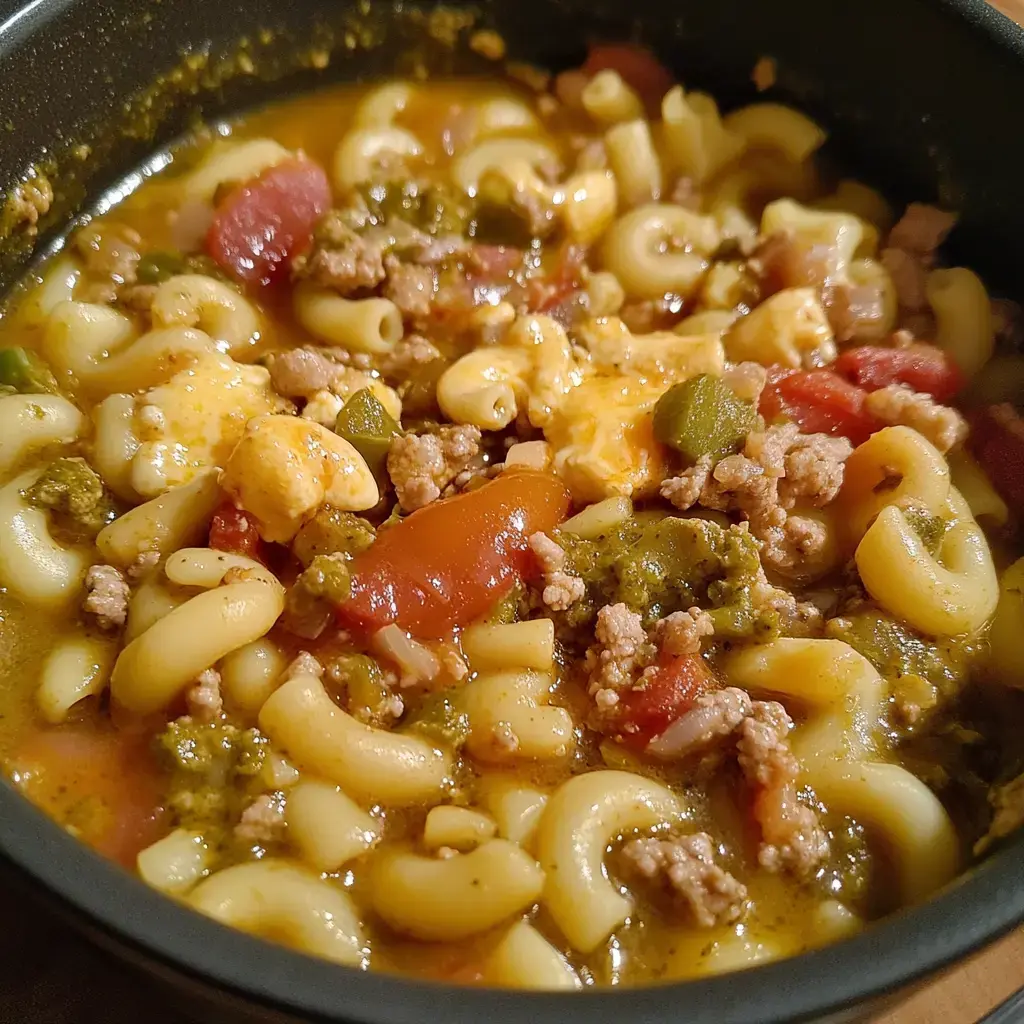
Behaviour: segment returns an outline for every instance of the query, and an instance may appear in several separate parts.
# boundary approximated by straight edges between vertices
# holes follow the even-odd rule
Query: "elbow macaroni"
[[[410,852],[383,852],[371,863],[371,897],[375,911],[395,931],[424,941],[456,941],[488,930],[527,908],[539,897],[544,884],[544,875],[536,862],[517,845],[501,839],[491,839],[470,852],[447,858],[426,857]]]
[[[546,760],[566,758],[573,752],[575,739],[572,719],[566,709],[548,705],[553,678],[550,674],[531,670],[509,670],[482,674],[465,685],[462,703],[469,717],[471,731],[466,747],[476,758],[486,761]]]
[[[604,769],[577,776],[562,784],[546,805],[537,834],[537,858],[546,876],[542,902],[572,946],[586,953],[594,949],[631,914],[632,902],[609,881],[604,864],[605,849],[615,837],[635,829],[645,830],[678,823],[686,809],[678,797],[665,787],[635,774]]]
[[[367,943],[350,897],[316,875],[283,861],[269,859],[223,869],[202,882],[188,896],[188,904],[209,917],[247,932],[272,935],[307,953],[347,966],[366,966]]]
[[[451,756],[418,737],[376,729],[358,722],[333,702],[320,682],[314,678],[300,676],[287,681],[268,698],[259,715],[259,727],[296,765],[336,784],[355,799],[401,806],[440,800],[451,771]]]
[[[51,534],[46,511],[27,504],[22,492],[33,485],[42,473],[38,469],[17,477],[0,490],[0,584],[29,605],[39,608],[61,609],[79,594],[89,563],[88,555],[80,548],[62,546]]]
[[[976,632],[992,617],[998,601],[998,582],[987,543],[976,523],[970,517],[947,528],[935,556],[930,553],[899,507],[890,504],[882,510],[857,547],[856,564],[865,588],[881,606],[927,635],[941,637]]]
[[[227,654],[267,634],[284,608],[284,588],[262,565],[244,557],[202,549],[189,549],[179,552],[168,562],[167,575],[172,582],[209,588],[167,613],[123,649],[114,667],[110,685],[113,700],[139,715],[163,709],[202,672]],[[240,582],[223,583],[223,578],[230,570],[240,573]]]

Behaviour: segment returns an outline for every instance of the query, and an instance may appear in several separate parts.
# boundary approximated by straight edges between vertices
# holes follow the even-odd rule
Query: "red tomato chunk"
[[[216,510],[212,519],[209,535],[209,546],[214,549],[245,556],[263,562],[263,542],[258,533],[255,521],[244,511],[229,503],[225,503]]]
[[[970,416],[971,432],[967,442],[978,462],[1004,500],[1016,511],[1024,508],[1024,421],[1010,404],[1000,404],[978,410]]]
[[[553,475],[527,470],[506,473],[476,490],[424,507],[392,527],[382,530],[371,547],[352,562],[352,596],[338,611],[341,626],[371,632],[393,622],[422,639],[441,639],[483,615],[518,582],[536,573],[536,564],[526,540],[533,532],[553,530],[567,515],[570,498],[564,485]]]
[[[834,436],[845,436],[855,445],[862,443],[881,426],[864,408],[866,392],[829,370],[815,370],[803,371],[774,367],[769,370],[768,379],[760,400],[760,412],[769,421],[787,418],[795,422],[804,433],[824,433]]]
[[[649,109],[657,109],[664,95],[674,85],[674,77],[647,48],[637,44],[626,43],[622,44],[595,44],[590,47],[588,57],[581,70],[591,77],[603,70],[614,70],[631,87],[636,91]]]
[[[291,260],[310,246],[314,225],[331,204],[330,186],[324,170],[313,161],[294,159],[268,168],[255,179],[231,192],[218,207],[207,236],[207,249],[214,260],[237,279],[245,284],[266,286],[286,279]]]
[[[866,391],[874,391],[895,383],[907,385],[915,391],[931,395],[936,401],[943,402],[953,397],[963,387],[964,381],[961,371],[942,350],[931,344],[916,343],[904,348],[887,348],[876,346],[859,346],[843,352],[834,364],[835,371]]]
[[[670,725],[691,709],[697,698],[715,686],[715,679],[704,661],[697,655],[672,655],[663,653],[656,665],[656,671],[645,679],[643,687],[623,694],[615,708],[622,740],[630,747],[642,749],[653,739],[665,732]]]

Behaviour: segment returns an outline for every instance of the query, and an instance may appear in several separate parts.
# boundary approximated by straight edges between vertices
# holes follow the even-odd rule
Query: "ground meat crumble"
[[[652,635],[659,648],[672,655],[687,655],[700,653],[702,639],[713,635],[714,627],[711,615],[697,607],[692,607],[687,610],[674,612],[656,623]]]
[[[819,509],[834,500],[842,486],[844,463],[853,450],[848,439],[821,434],[801,434],[797,425],[787,424],[749,433],[741,454],[725,456],[714,465],[710,457],[703,455],[693,467],[662,482],[660,495],[683,512],[698,504],[708,509],[741,513],[749,524],[751,533],[762,543],[762,559],[767,567],[781,572],[811,565],[824,554],[828,533],[815,519],[789,513],[798,504]]]
[[[221,675],[215,668],[208,668],[199,674],[195,682],[185,693],[186,706],[191,717],[199,721],[211,721],[220,716],[223,710],[223,701],[221,691]]]
[[[916,392],[902,384],[892,384],[869,394],[865,401],[865,410],[882,423],[888,425],[906,425],[917,431],[944,453],[959,445],[966,439],[969,429],[966,420],[956,409],[938,404],[927,394]]]
[[[86,575],[85,582],[86,595],[83,605],[83,610],[94,617],[99,628],[106,630],[120,629],[126,622],[130,593],[130,586],[121,571],[110,565],[97,564],[90,567]]]
[[[787,737],[794,726],[785,709],[777,702],[754,701],[750,713],[740,725],[737,746],[740,766],[749,783],[756,788],[755,815],[762,829],[762,844],[759,854],[759,863],[769,871],[789,870],[800,878],[809,877],[828,856],[830,851],[828,836],[821,826],[815,811],[799,801],[797,786],[801,767],[790,749]]]
[[[265,847],[280,839],[285,826],[283,799],[280,794],[264,794],[259,796],[243,811],[240,819],[234,830],[235,837],[245,843]]]
[[[481,430],[473,426],[453,425],[441,427],[436,434],[408,434],[394,438],[388,455],[387,468],[401,506],[407,511],[415,511],[440,497],[443,489],[457,477],[480,453]]]
[[[763,830],[759,861],[769,871],[787,870],[802,878],[809,877],[830,854],[829,840],[814,810],[800,801],[797,785],[801,767],[789,747],[788,736],[794,725],[782,705],[772,701],[755,701],[741,688],[728,687],[702,695],[696,700],[692,709],[677,720],[648,746],[648,753],[662,759],[678,759],[735,738],[739,764],[747,781],[754,789],[754,815]]]
[[[879,258],[893,280],[903,317],[918,315],[927,312],[926,278],[928,271],[934,266],[936,251],[954,225],[957,217],[935,207],[918,203],[910,203],[900,220],[892,229]]]
[[[543,603],[553,610],[564,611],[584,596],[586,587],[583,580],[564,571],[566,553],[557,543],[541,531],[528,537],[529,546],[537,558],[544,575]]]
[[[705,832],[670,839],[640,838],[627,842],[622,849],[622,855],[635,872],[645,879],[661,881],[677,897],[699,926],[709,928],[729,924],[741,918],[747,899],[747,888],[727,871],[716,864],[714,843]]]
[[[652,660],[654,649],[648,639],[639,614],[630,610],[624,603],[603,606],[598,612],[595,629],[596,644],[586,654],[586,665],[589,677],[589,693],[596,697],[606,690],[614,694],[632,688],[637,676]],[[603,697],[599,703],[608,701],[609,697]],[[617,697],[611,704],[617,703]]]

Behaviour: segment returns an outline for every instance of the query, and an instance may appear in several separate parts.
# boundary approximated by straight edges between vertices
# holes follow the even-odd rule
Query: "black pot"
[[[638,38],[654,48],[688,85],[708,88],[728,106],[754,97],[749,74],[757,58],[769,54],[779,62],[778,96],[808,110],[833,131],[835,154],[866,180],[883,184],[895,199],[937,200],[963,213],[952,241],[954,258],[979,269],[993,288],[1020,298],[1017,277],[1024,260],[1024,138],[1013,117],[1024,108],[1024,34],[980,0],[864,0],[828,5],[797,0],[630,0],[522,0],[481,5],[484,19],[503,32],[514,55],[556,68],[579,61],[587,37]],[[211,1018],[417,1024],[438,1019],[448,1024],[629,1021],[633,1024],[757,1024],[801,1020],[853,1021],[878,1010],[879,1002],[998,937],[1024,919],[1024,886],[1020,881],[1024,836],[1006,845],[927,904],[897,914],[853,939],[798,958],[715,979],[637,990],[555,995],[457,989],[332,966],[237,933],[179,907],[78,844],[5,785],[0,783],[0,866],[106,947],[175,987],[195,1010],[202,1006]],[[418,4],[373,4],[368,16],[340,0],[152,0],[0,0],[0,186],[6,187],[41,157],[56,174],[59,197],[33,252],[13,239],[0,240],[0,288],[9,288],[34,257],[52,247],[75,215],[102,200],[103,193],[201,115],[212,117],[326,80],[389,73],[415,37]],[[256,75],[227,58],[247,34]],[[435,45],[425,50],[427,60],[448,68],[463,58]],[[209,55],[182,72],[184,50]],[[85,140],[92,150],[84,162],[73,148]],[[125,115],[124,102],[142,93],[144,100]],[[345,37],[369,44],[351,51]],[[335,51],[325,70],[318,55]],[[179,70],[155,88],[154,78]]]

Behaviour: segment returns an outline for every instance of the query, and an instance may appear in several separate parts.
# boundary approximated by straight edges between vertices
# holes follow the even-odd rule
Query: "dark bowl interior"
[[[688,86],[709,88],[727,107],[754,98],[750,69],[765,54],[780,64],[776,97],[805,108],[832,131],[834,155],[866,180],[883,185],[894,200],[936,200],[962,212],[952,240],[952,256],[978,269],[995,291],[1019,298],[1018,270],[1024,261],[1024,194],[1017,179],[1024,162],[1024,135],[1010,129],[1009,112],[1024,109],[1024,34],[980,0],[869,0],[826,6],[798,0],[677,0],[522,0],[479,4],[479,17],[502,32],[514,57],[557,68],[577,62],[588,38],[636,38],[651,46]],[[1019,883],[1024,836],[1010,842],[931,902],[900,913],[847,942],[789,961],[685,985],[564,996],[457,989],[335,967],[247,937],[184,910],[81,846],[0,783],[0,865],[107,947],[200,998],[220,1000],[215,1019],[243,1005],[260,1018],[412,1024],[434,1019],[467,1024],[490,1018],[509,1022],[666,1022],[683,1016],[695,1024],[754,1024],[788,1020],[854,1020],[864,1013],[864,1003],[928,975],[1024,920],[1024,887]],[[0,192],[41,159],[58,177],[57,201],[35,248],[0,238],[0,293],[10,288],[32,260],[53,247],[76,215],[94,208],[106,191],[202,117],[213,118],[327,81],[388,74],[422,32],[426,4],[357,4],[311,0],[165,0],[141,3],[136,0],[0,0]],[[467,66],[461,53],[435,45],[426,56],[439,71]],[[245,33],[257,73],[243,73],[234,56]],[[332,54],[327,68],[315,69],[312,52]],[[71,155],[81,141],[92,146],[87,161]]]

